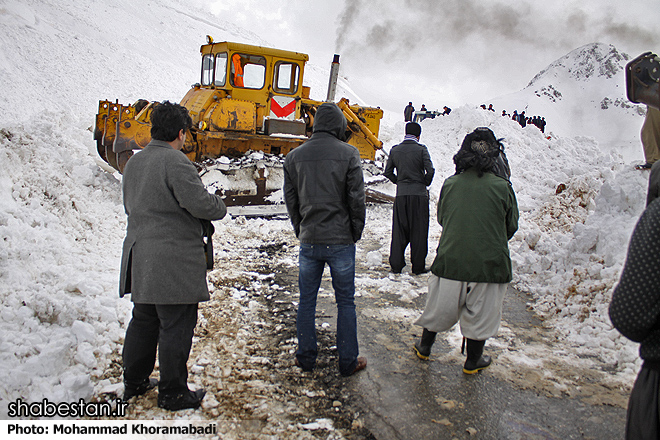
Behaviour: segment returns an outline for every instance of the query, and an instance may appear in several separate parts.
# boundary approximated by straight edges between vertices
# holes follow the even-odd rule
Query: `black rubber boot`
[[[431,352],[431,348],[435,340],[437,334],[436,332],[432,332],[424,328],[420,341],[414,344],[414,350],[419,359],[428,360]]]
[[[140,396],[146,393],[150,390],[154,388],[158,385],[158,380],[152,378],[148,378],[136,385],[133,385],[125,383],[125,386],[123,398],[124,403],[133,397]]]
[[[467,339],[467,359],[463,368],[463,373],[468,374],[474,374],[490,366],[492,360],[490,356],[483,356],[483,350],[485,345],[485,341],[478,341],[470,339]]]
[[[199,389],[195,391],[186,390],[186,391],[182,393],[167,395],[159,395],[157,401],[158,407],[172,411],[176,411],[186,409],[195,409],[199,408],[206,393],[205,389]]]

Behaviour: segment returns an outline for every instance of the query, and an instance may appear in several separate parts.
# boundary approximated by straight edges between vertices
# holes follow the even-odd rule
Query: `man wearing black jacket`
[[[298,346],[295,363],[304,371],[314,370],[318,351],[315,325],[316,301],[325,265],[329,265],[338,309],[337,324],[337,346],[340,374],[348,376],[365,368],[367,364],[366,359],[358,356],[357,326],[354,300],[355,284],[355,243],[361,238],[366,218],[366,209],[363,174],[358,149],[342,141],[348,124],[342,112],[334,103],[323,103],[316,112],[312,138],[286,155],[284,166],[284,196],[288,212],[296,235],[300,240],[299,263],[299,284],[300,298],[297,316],[297,330]]]
[[[426,146],[418,143],[421,132],[421,126],[413,121],[406,124],[404,142],[391,148],[384,173],[388,179],[397,185],[397,191],[393,209],[393,220],[391,244],[389,262],[393,273],[400,273],[405,265],[405,251],[409,243],[411,248],[412,272],[417,275],[428,271],[425,266],[425,262],[428,251],[429,210],[429,197],[427,187],[431,184],[435,171]]]

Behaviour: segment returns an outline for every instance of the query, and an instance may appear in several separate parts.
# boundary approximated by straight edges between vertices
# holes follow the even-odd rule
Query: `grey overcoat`
[[[221,198],[207,192],[194,166],[182,152],[174,149],[166,142],[153,140],[143,150],[137,153],[128,161],[123,174],[123,193],[125,210],[128,217],[126,237],[124,241],[120,277],[120,296],[131,293],[132,302],[146,304],[190,304],[208,300],[209,296],[206,280],[206,267],[201,219],[214,220],[223,218],[226,213],[226,207]]]

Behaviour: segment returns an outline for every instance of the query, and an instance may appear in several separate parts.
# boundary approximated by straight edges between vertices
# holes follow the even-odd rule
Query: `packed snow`
[[[0,240],[0,330],[0,411],[5,418],[8,403],[19,398],[34,402],[44,398],[59,402],[89,399],[112,384],[98,380],[121,345],[131,309],[130,300],[118,298],[118,268],[126,222],[121,199],[121,176],[100,165],[91,131],[98,99],[113,99],[131,102],[140,98],[179,100],[199,75],[199,47],[208,33],[216,39],[264,44],[257,36],[184,1],[174,0],[153,4],[147,9],[126,0],[81,4],[72,0],[0,2],[0,112]],[[630,234],[645,205],[648,174],[633,169],[644,158],[638,139],[643,118],[636,105],[600,106],[604,98],[624,103],[623,58],[616,59],[610,77],[596,75],[576,86],[564,61],[551,66],[553,89],[562,90],[562,108],[585,109],[585,88],[599,105],[589,107],[580,121],[575,111],[570,128],[557,111],[557,103],[533,93],[540,80],[523,89],[528,96],[494,98],[495,113],[466,105],[445,116],[423,121],[421,140],[429,149],[437,173],[430,190],[433,213],[443,180],[454,173],[452,158],[466,133],[480,126],[489,126],[504,141],[521,213],[520,228],[509,244],[514,265],[514,287],[531,294],[530,305],[558,335],[555,347],[544,348],[561,354],[565,362],[583,362],[586,354],[612,370],[611,380],[630,385],[640,366],[636,346],[613,330],[606,310],[624,262]],[[228,218],[216,222],[216,241],[221,234],[226,243],[239,243],[250,230],[251,240],[265,243],[291,238],[289,220]],[[391,219],[388,207],[371,206],[366,227],[380,242],[380,249],[358,249],[358,258],[375,268],[387,265]],[[425,294],[402,277],[358,278],[358,290],[374,284],[383,291],[399,293],[403,300]],[[386,111],[379,134],[386,151],[403,139],[403,100],[398,113]],[[524,128],[499,113],[533,104],[548,121],[546,134],[531,125]],[[317,99],[324,97],[330,60],[311,60],[305,81]],[[549,352],[529,346],[515,362],[534,362]],[[338,95],[361,102],[345,80],[341,80]],[[414,320],[393,306],[378,311],[395,319]],[[441,229],[433,221],[428,246],[434,250]],[[579,134],[580,122],[602,128],[601,139],[595,129]],[[624,139],[610,139],[610,128],[623,126]],[[380,189],[393,194],[392,185],[380,183]],[[218,251],[238,254],[240,247]]]

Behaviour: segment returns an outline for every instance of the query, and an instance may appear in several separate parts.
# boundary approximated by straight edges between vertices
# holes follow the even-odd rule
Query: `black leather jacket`
[[[290,152],[286,157],[284,165],[284,195],[287,208],[295,232],[301,243],[316,244],[353,244],[360,239],[365,225],[366,209],[363,174],[358,149],[340,140],[344,138],[347,122],[341,110],[334,103],[324,103],[319,108],[315,116],[313,134],[308,141]]]

